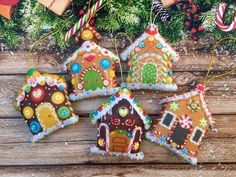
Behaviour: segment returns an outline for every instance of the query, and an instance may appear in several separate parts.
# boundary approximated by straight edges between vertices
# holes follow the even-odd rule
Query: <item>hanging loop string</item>
[[[132,41],[130,37],[125,33],[119,32],[121,33],[116,34],[114,43],[115,47],[116,54],[119,58],[119,62],[118,60],[121,74],[121,79],[123,84],[124,82],[123,71],[120,58],[119,55],[117,44],[117,38],[119,35],[122,36],[126,36],[127,38],[130,42],[132,45]]]
[[[210,81],[217,79],[217,78],[232,74],[233,73],[236,71],[236,68],[231,70],[231,71],[226,72],[212,77],[208,79],[210,73],[212,69],[211,70],[213,63],[213,61],[215,57],[215,51],[218,45],[223,42],[229,40],[236,40],[236,38],[234,37],[226,37],[222,39],[217,42],[214,46],[212,50],[212,54],[209,65],[207,73],[204,80],[204,85],[205,85]]]

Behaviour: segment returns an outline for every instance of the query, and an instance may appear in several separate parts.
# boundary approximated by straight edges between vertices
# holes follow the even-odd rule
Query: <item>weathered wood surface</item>
[[[72,104],[76,112],[81,118],[79,123],[58,131],[51,135],[41,142],[34,144],[30,142],[32,136],[23,120],[18,112],[14,110],[12,104],[18,91],[25,79],[25,74],[29,66],[37,68],[43,72],[66,74],[61,68],[64,61],[78,46],[62,51],[52,47],[47,51],[43,44],[27,58],[28,51],[30,47],[27,45],[23,45],[18,49],[10,49],[6,47],[0,51],[0,156],[0,176],[112,176],[212,176],[235,176],[236,166],[236,155],[235,151],[236,145],[236,76],[232,75],[225,78],[212,81],[208,85],[207,99],[211,110],[216,120],[218,131],[217,133],[208,132],[204,142],[200,149],[198,157],[200,164],[196,166],[187,165],[187,164],[163,148],[144,139],[141,149],[145,153],[145,157],[143,161],[134,161],[120,157],[102,156],[90,154],[87,148],[96,142],[96,126],[89,121],[88,114],[99,106],[106,98],[103,97],[80,101]],[[211,57],[210,50],[214,42],[203,41],[197,43],[190,41],[185,41],[178,44],[174,47],[181,53],[180,61],[174,64],[174,78],[179,87],[177,94],[181,93],[189,89],[189,84],[193,81],[203,81]],[[146,111],[153,119],[157,119],[160,111],[161,107],[158,103],[161,97],[173,95],[175,93],[160,93],[156,91],[134,91],[134,93]],[[236,56],[220,54],[214,61],[213,70],[213,75],[236,67]],[[109,38],[105,37],[101,44],[102,46],[115,51],[114,46]],[[124,48],[125,40],[120,39],[120,51]],[[124,75],[126,75],[127,68],[126,63],[122,63]]]

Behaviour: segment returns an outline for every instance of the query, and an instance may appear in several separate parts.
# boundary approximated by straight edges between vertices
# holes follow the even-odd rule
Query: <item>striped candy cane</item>
[[[227,3],[222,3],[219,7],[219,9],[217,13],[216,19],[216,23],[220,30],[221,29],[223,31],[228,32],[233,30],[236,29],[236,14],[235,16],[232,23],[228,26],[223,23],[222,18],[223,20],[223,15],[228,5]]]
[[[72,37],[78,30],[82,28],[85,23],[94,15],[99,8],[103,5],[106,0],[98,0],[88,11],[87,13],[83,15],[77,23],[73,25],[73,27],[65,34],[63,38],[64,40],[65,41],[66,41]]]

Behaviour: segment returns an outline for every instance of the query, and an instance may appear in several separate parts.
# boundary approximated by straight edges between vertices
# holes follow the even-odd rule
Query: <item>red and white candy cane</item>
[[[222,18],[223,20],[223,15],[228,5],[227,3],[222,3],[219,7],[219,9],[217,13],[216,19],[216,23],[220,30],[221,29],[223,31],[228,32],[233,30],[236,29],[236,14],[235,16],[232,23],[228,26],[223,23]]]

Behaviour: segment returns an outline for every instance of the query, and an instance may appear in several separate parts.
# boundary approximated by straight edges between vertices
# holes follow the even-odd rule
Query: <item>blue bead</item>
[[[59,88],[59,90],[63,91],[64,90],[64,86],[62,85],[60,85]]]
[[[74,74],[78,74],[80,72],[82,68],[80,64],[76,62],[71,65],[71,70]]]
[[[168,73],[169,76],[173,75],[172,74],[172,70],[169,70]]]
[[[115,101],[116,98],[113,96],[109,99],[112,101]]]
[[[41,128],[41,126],[39,122],[35,120],[34,120],[30,122],[30,129],[33,134],[36,134],[40,132]]]
[[[131,133],[127,131],[126,133],[126,137],[127,136],[130,138],[134,137],[133,136]]]
[[[104,70],[108,70],[111,66],[111,64],[109,60],[110,59],[104,58],[100,61],[100,67]]]
[[[94,114],[96,117],[98,115],[98,111],[95,111]]]
[[[140,48],[144,48],[145,47],[145,43],[143,42],[141,42],[140,44],[139,42],[139,46]]]
[[[157,48],[161,49],[162,48],[162,44],[160,43],[158,43],[157,46]]]

